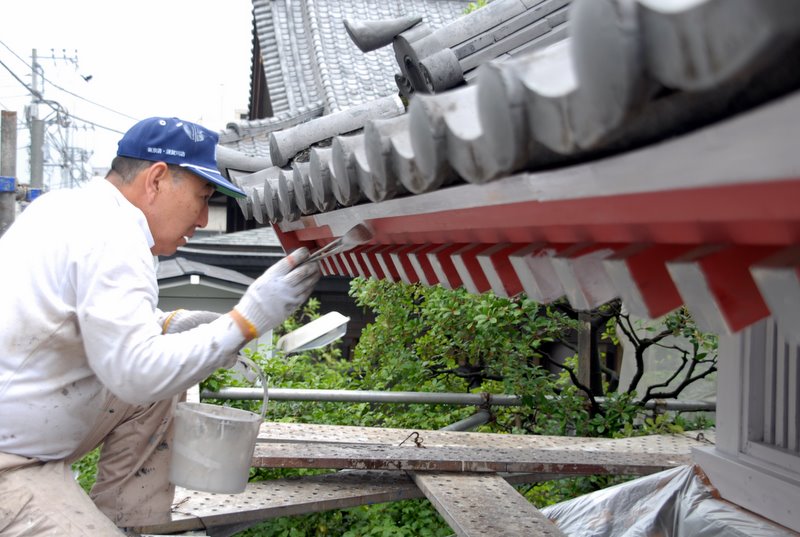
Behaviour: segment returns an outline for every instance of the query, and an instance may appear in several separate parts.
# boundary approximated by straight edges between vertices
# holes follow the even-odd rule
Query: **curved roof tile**
[[[392,45],[400,90],[410,96],[408,111],[357,120],[344,129],[327,129],[281,155],[278,165],[237,179],[249,196],[241,202],[245,216],[272,222],[281,241],[323,244],[360,221],[377,225],[374,241],[325,261],[327,273],[381,277],[512,295],[522,291],[544,303],[564,295],[577,309],[591,308],[619,295],[643,317],[658,316],[685,303],[706,329],[735,331],[772,312],[786,319],[800,318],[800,307],[783,313],[774,300],[782,293],[800,294],[800,285],[776,285],[774,275],[796,271],[797,200],[796,153],[787,152],[787,139],[797,139],[795,115],[800,94],[800,13],[793,0],[696,0],[689,2],[646,0],[498,0],[437,30],[424,21],[396,35]],[[272,138],[325,126],[335,113],[271,133]],[[718,207],[716,196],[724,194],[726,203]],[[758,129],[758,137],[749,136],[746,129]]]

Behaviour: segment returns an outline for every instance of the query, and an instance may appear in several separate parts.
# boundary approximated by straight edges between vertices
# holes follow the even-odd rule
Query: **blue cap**
[[[174,164],[185,168],[215,185],[217,191],[232,197],[245,197],[246,193],[219,173],[216,160],[216,149],[219,137],[216,133],[199,125],[176,118],[167,118],[153,117],[138,122],[126,132],[118,144],[117,156]]]

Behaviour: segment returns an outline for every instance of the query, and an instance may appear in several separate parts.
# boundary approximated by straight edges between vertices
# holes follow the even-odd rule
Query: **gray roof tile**
[[[395,94],[377,99],[326,115],[313,121],[304,122],[290,128],[270,133],[270,157],[273,163],[278,166],[284,166],[301,151],[318,142],[329,139],[336,135],[351,132],[362,128],[368,120],[399,115],[405,111],[403,104]]]
[[[658,316],[685,303],[709,329],[735,331],[772,312],[793,327],[800,307],[781,305],[781,297],[800,288],[777,279],[796,272],[796,152],[792,148],[800,95],[800,13],[794,0],[697,0],[690,2],[654,0],[540,0],[499,0],[436,31],[423,22],[403,31],[393,42],[394,74],[410,66],[429,77],[396,81],[410,102],[407,113],[359,122],[354,130],[333,129],[295,145],[280,164],[237,177],[249,197],[241,202],[245,217],[275,224],[287,235],[302,229],[304,239],[320,244],[358,222],[376,223],[375,241],[324,261],[325,273],[417,281],[509,296],[522,292],[545,303],[564,295],[577,308],[591,308],[619,295],[642,316]],[[238,133],[275,139],[325,125],[330,113],[301,125],[240,125]],[[356,91],[363,68],[352,66],[349,79],[329,80],[336,91]],[[719,286],[736,304],[715,299],[710,287]],[[777,255],[767,269],[756,261],[767,254]],[[707,268],[725,266],[725,275]],[[388,51],[388,45],[362,56]],[[736,271],[741,280],[726,277]]]
[[[269,247],[280,247],[280,243],[274,231],[271,227],[263,227],[250,230],[204,237],[195,237],[190,240],[189,246],[207,245],[226,246],[246,246]]]
[[[255,280],[247,276],[236,271],[178,257],[159,262],[157,269],[157,279],[163,280],[192,275],[199,275],[226,282],[239,284],[245,287],[251,284]]]
[[[282,168],[269,167],[243,177],[245,215],[279,226],[288,242],[320,246],[358,223],[373,224],[374,240],[321,263],[326,274],[369,276],[514,296],[521,292],[543,303],[565,296],[575,308],[592,308],[618,295],[636,315],[655,318],[685,304],[704,330],[736,331],[772,313],[790,333],[800,315],[798,285],[797,144],[800,109],[800,15],[796,0],[573,0],[568,6],[553,0],[496,0],[475,14],[455,20],[438,31],[422,22],[396,36],[394,73],[407,67],[401,44],[406,46],[411,65],[437,83],[429,95],[424,79],[396,81],[410,100],[407,114],[366,121],[359,129],[314,142]],[[360,68],[351,68],[352,80],[331,80],[337,90],[358,82]],[[319,212],[299,219],[310,208],[304,182],[306,167],[313,206]],[[389,50],[387,45],[363,56]]]
[[[479,66],[472,84],[430,95],[413,94],[408,112],[392,119],[368,119],[343,128],[331,128],[338,113],[269,134],[272,142],[289,139],[287,151],[272,143],[273,162],[287,167],[296,152],[333,135],[332,150],[324,163],[319,154],[308,170],[310,189],[318,211],[435,190],[457,182],[485,183],[515,172],[570,164],[657,141],[725,117],[799,85],[796,70],[771,68],[771,63],[790,56],[800,37],[800,16],[790,9],[791,0],[771,0],[756,4],[737,0],[718,10],[716,0],[697,2],[679,9],[654,0],[616,0],[574,1],[565,22],[566,0],[546,0],[526,5],[508,0],[497,1],[436,31],[421,24],[405,31],[395,42],[397,49],[424,59],[446,51],[462,63],[468,49],[485,50],[483,38],[495,43],[543,23],[549,28],[568,25],[572,34],[547,46],[519,56],[504,55]],[[306,199],[304,212],[287,190],[278,206],[260,197],[277,221],[296,219],[310,209]],[[687,47],[672,46],[678,33],[691,41]],[[729,47],[710,65],[709,53],[724,46]],[[754,29],[760,28],[755,39],[733,39]],[[739,7],[749,14],[747,21],[736,17]],[[545,35],[537,29],[528,36],[535,40]],[[364,126],[366,133],[348,132]],[[319,182],[330,181],[329,189]]]
[[[264,70],[275,117],[229,124],[219,140],[221,144],[251,155],[269,156],[269,150],[261,143],[249,139],[295,125],[322,115],[340,111],[398,93],[394,75],[398,69],[394,54],[390,48],[383,48],[365,54],[349,39],[344,27],[344,19],[396,18],[406,15],[420,15],[429,27],[438,28],[460,15],[468,4],[468,0],[411,0],[400,3],[363,0],[340,1],[336,0],[308,0],[301,2],[286,0],[253,0],[254,14]]]

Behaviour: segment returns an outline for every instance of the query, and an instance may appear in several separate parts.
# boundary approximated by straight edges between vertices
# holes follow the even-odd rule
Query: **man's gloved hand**
[[[189,310],[179,309],[174,311],[165,313],[163,317],[159,319],[159,323],[162,327],[162,334],[168,334],[182,332],[213,321],[222,315],[215,312],[199,310]]]
[[[308,249],[303,247],[293,252],[272,266],[250,286],[240,301],[234,308],[252,327],[255,332],[252,336],[257,337],[280,324],[308,298],[321,275],[319,263],[310,263],[296,267],[310,255]]]

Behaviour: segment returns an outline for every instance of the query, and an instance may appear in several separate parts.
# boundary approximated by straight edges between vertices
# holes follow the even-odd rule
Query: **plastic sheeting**
[[[720,498],[698,466],[687,465],[675,468],[614,486],[545,508],[541,511],[556,524],[567,536],[616,537],[781,537],[800,535],[773,523]]]

